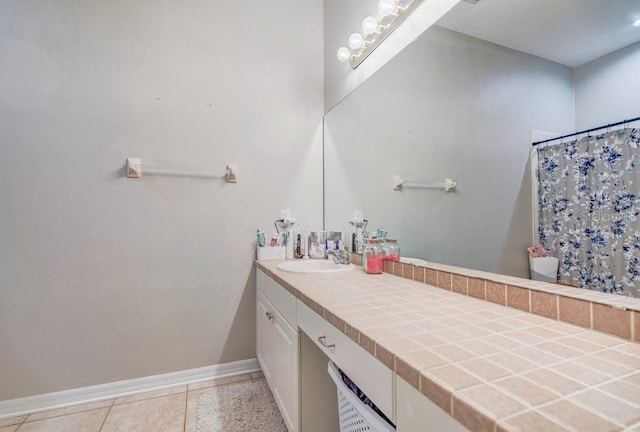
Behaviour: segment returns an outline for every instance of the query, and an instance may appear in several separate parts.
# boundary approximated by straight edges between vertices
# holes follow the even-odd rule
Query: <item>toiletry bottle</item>
[[[302,241],[301,230],[300,226],[298,226],[295,241],[294,259],[301,259],[303,258],[302,247]]]
[[[285,258],[288,259],[293,259],[294,257],[294,240],[291,231],[287,231],[287,232],[283,234],[286,234],[285,249]]]
[[[310,237],[309,250],[309,254],[310,258],[319,259],[326,259],[325,246],[325,231],[318,231],[316,232],[311,232]]]
[[[307,246],[308,244],[307,229],[306,227],[302,230],[301,237],[301,242],[300,253],[303,259],[308,259]]]

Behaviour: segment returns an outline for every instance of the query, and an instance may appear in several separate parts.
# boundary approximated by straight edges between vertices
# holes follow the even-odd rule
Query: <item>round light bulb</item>
[[[351,34],[348,40],[349,47],[353,50],[357,50],[361,48],[364,44],[364,38],[361,34],[357,33],[352,33],[354,34]]]
[[[345,47],[342,47],[338,49],[337,53],[337,57],[338,61],[343,62],[347,62],[351,57],[351,53],[349,49]]]
[[[378,30],[379,24],[376,18],[372,16],[368,16],[363,20],[362,25],[363,33],[366,35],[370,35],[376,33]]]
[[[378,4],[378,11],[380,15],[384,17],[388,16],[392,14],[396,11],[396,4],[395,0],[380,0]]]

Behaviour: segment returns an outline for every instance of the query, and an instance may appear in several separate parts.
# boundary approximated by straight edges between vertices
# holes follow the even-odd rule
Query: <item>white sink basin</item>
[[[305,260],[303,261],[289,261],[279,264],[277,268],[284,271],[298,273],[327,273],[340,272],[352,270],[355,266],[353,264],[341,265],[328,260]]]

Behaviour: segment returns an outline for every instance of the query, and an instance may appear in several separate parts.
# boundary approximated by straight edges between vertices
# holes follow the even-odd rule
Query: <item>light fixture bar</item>
[[[424,0],[416,0],[402,12],[398,16],[373,42],[358,56],[352,59],[351,63],[352,69],[355,69],[387,38],[404,22],[418,6],[424,2]]]

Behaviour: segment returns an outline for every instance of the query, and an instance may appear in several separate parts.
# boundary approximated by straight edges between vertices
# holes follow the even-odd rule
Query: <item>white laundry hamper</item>
[[[557,282],[557,274],[559,262],[558,258],[554,257],[529,257],[530,271],[531,279],[539,281],[555,283]]]
[[[339,371],[333,362],[329,360],[328,367],[329,374],[337,386],[338,406],[339,410],[340,432],[391,432],[397,430],[389,424],[377,413],[359,399],[343,381]]]

